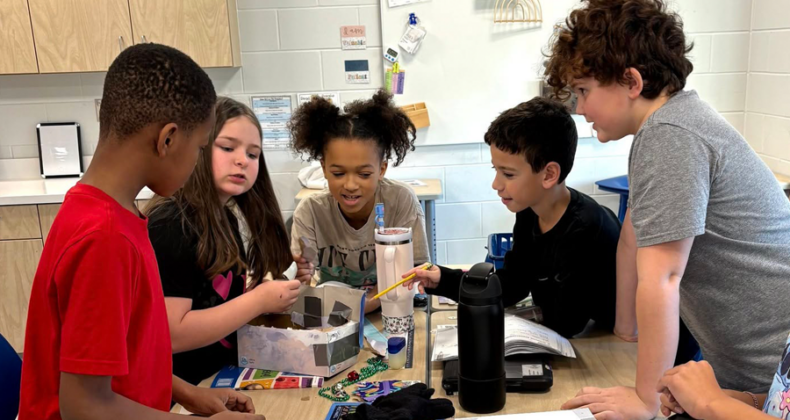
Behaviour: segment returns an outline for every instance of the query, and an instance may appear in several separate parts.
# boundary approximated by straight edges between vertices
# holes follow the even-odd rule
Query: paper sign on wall
[[[290,142],[290,134],[286,126],[291,117],[292,111],[292,100],[291,96],[253,96],[251,99],[253,111],[261,124],[263,131],[263,148],[287,148]]]
[[[359,25],[355,26],[341,26],[341,48],[344,50],[362,50],[366,49],[366,31],[364,25]]]
[[[407,5],[417,3],[430,1],[428,0],[388,0],[389,6],[390,7],[395,7]]]
[[[298,94],[298,105],[300,106],[310,101],[312,97],[316,96],[326,99],[331,103],[339,107],[341,104],[339,94],[339,92],[318,92],[314,93],[302,93]]]
[[[346,60],[345,64],[346,84],[370,84],[370,79],[369,64],[368,60]]]

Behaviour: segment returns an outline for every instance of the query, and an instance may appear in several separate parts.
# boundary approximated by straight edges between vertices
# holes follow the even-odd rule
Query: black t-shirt
[[[565,213],[554,227],[546,233],[541,233],[537,216],[530,208],[517,213],[514,229],[513,249],[506,253],[503,268],[497,271],[503,290],[503,302],[506,307],[514,304],[532,294],[534,302],[543,312],[544,324],[566,337],[570,337],[582,331],[590,319],[595,320],[598,326],[609,329],[614,327],[616,295],[616,254],[621,224],[611,210],[600,205],[588,196],[570,188],[571,199]],[[440,267],[442,273],[439,287],[427,292],[458,300],[460,283],[463,272]]]
[[[197,258],[198,234],[188,225],[183,228],[178,212],[173,209],[168,209],[149,219],[149,233],[158,263],[165,297],[178,297],[192,299],[192,310],[200,310],[215,307],[241,295],[245,287],[245,271],[236,267],[210,280],[198,265]],[[202,348],[174,354],[173,359],[173,374],[192,384],[196,384],[220,370],[224,366],[237,364],[237,351],[236,332],[219,341]],[[240,250],[244,248],[237,220],[228,208],[227,213],[234,229],[233,233]]]

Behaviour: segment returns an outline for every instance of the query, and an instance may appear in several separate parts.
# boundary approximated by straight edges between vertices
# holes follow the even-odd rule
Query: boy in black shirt
[[[497,172],[492,185],[509,211],[517,213],[513,249],[506,254],[503,268],[496,272],[502,284],[504,305],[510,306],[525,298],[532,292],[534,303],[541,308],[545,325],[567,337],[580,333],[592,318],[598,326],[611,330],[615,323],[616,277],[616,254],[621,224],[613,212],[584,194],[565,186],[565,180],[572,167],[577,145],[577,131],[574,121],[562,104],[541,97],[537,97],[502,113],[490,126],[485,136],[485,142],[490,146],[493,165]],[[415,279],[405,284],[410,288],[417,282],[423,291],[457,300],[462,271],[435,266],[429,270],[415,269],[405,274],[417,273]]]

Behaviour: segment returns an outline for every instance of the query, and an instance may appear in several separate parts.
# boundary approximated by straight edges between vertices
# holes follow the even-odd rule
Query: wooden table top
[[[593,329],[582,334],[582,338],[570,339],[578,358],[572,359],[554,356],[551,364],[553,369],[554,381],[551,389],[544,393],[507,393],[506,407],[495,415],[552,411],[559,410],[561,405],[585,386],[610,387],[615,386],[634,386],[636,373],[637,344],[624,342],[612,334]],[[456,409],[456,418],[475,417],[475,414],[464,411],[458,402],[458,395],[447,396],[441,386],[441,380],[443,373],[443,362],[432,362],[431,386],[436,389],[435,397],[450,398]],[[444,324],[457,324],[455,311],[445,311],[432,314],[432,337],[437,326]]]
[[[416,194],[419,200],[434,200],[439,199],[442,195],[442,189],[441,180],[437,179],[417,179],[427,185],[423,186],[410,186]],[[325,190],[323,190],[302,188],[295,197],[295,202],[298,204],[302,199],[321,192]]]
[[[324,419],[332,405],[332,401],[319,396],[316,388],[299,389],[240,391],[252,397],[257,412],[264,415],[269,420],[287,420]],[[413,367],[409,369],[395,370],[388,370],[374,376],[369,380],[418,380],[425,383],[426,349],[426,328],[427,316],[425,312],[415,310],[415,323],[416,327],[414,337]],[[333,385],[345,377],[352,370],[358,371],[363,367],[367,365],[366,360],[374,355],[365,339],[365,348],[360,352],[357,364],[333,377],[326,380],[325,386]],[[382,331],[382,324],[380,312],[373,314],[368,314],[368,318]],[[202,381],[200,387],[210,387],[214,377]],[[177,405],[170,411],[178,413],[181,407]]]

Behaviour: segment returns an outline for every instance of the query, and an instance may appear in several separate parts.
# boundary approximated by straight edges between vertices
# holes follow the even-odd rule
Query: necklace
[[[373,357],[367,360],[368,366],[361,368],[359,374],[355,371],[351,371],[348,376],[332,386],[320,389],[318,393],[320,396],[336,402],[344,402],[349,400],[351,396],[343,389],[346,387],[369,378],[378,373],[385,371],[389,368],[388,364],[384,362],[383,358]]]

